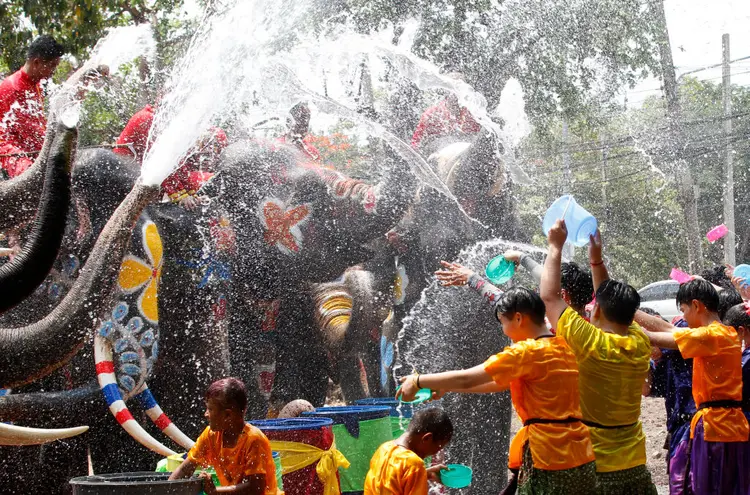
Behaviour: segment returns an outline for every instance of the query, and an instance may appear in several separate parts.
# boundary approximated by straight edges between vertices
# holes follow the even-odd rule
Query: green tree
[[[183,4],[183,0],[51,0],[42,2],[23,0],[0,1],[0,69],[4,66],[7,71],[16,71],[24,63],[26,46],[35,35],[42,33],[52,35],[66,47],[70,54],[81,60],[85,57],[107,28],[135,23],[155,22],[158,31],[162,31],[169,22],[169,16],[178,11]]]
[[[321,6],[317,12],[321,19],[350,19],[359,31],[368,32],[393,22],[399,32],[407,20],[415,18],[421,22],[413,48],[414,53],[433,62],[446,71],[461,71],[471,85],[487,97],[491,107],[498,103],[501,90],[510,77],[518,78],[526,93],[527,113],[538,123],[564,112],[570,117],[590,113],[607,104],[623,85],[631,85],[648,73],[656,73],[657,63],[652,17],[642,0],[599,0],[583,2],[571,2],[567,0],[417,0],[406,2],[395,0],[334,0]]]

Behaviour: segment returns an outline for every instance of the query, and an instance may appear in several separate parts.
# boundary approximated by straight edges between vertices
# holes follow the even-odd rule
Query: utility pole
[[[607,164],[608,156],[608,148],[605,143],[605,141],[600,135],[600,143],[602,147],[601,178],[602,176],[602,191],[603,215],[603,219],[605,223],[608,221],[608,216],[609,212],[608,208],[607,189],[607,174],[606,170],[608,163]]]
[[[570,159],[569,140],[568,124],[566,119],[563,115],[562,120],[563,162],[564,173],[563,180],[563,194],[571,194],[572,179]],[[566,259],[573,260],[575,253],[575,247],[570,243],[564,243],[562,254]]]
[[[661,27],[657,31],[657,42],[659,49],[663,83],[667,109],[668,122],[670,131],[667,137],[673,142],[667,143],[667,149],[670,155],[676,150],[682,150],[684,140],[680,126],[681,118],[681,109],[677,91],[677,85],[663,1],[659,0],[651,3],[654,13],[654,17]],[[689,273],[697,273],[703,268],[702,237],[698,222],[696,193],[691,171],[688,163],[679,156],[674,156],[672,169],[676,180],[678,192],[678,200],[682,209],[687,236],[688,268]]]
[[[735,266],[735,229],[734,206],[734,182],[733,153],[731,136],[732,132],[732,122],[731,115],[732,111],[731,90],[730,47],[729,34],[722,34],[722,50],[723,62],[722,66],[723,84],[722,90],[724,118],[725,148],[725,155],[724,172],[725,176],[724,191],[724,223],[729,231],[724,239],[724,248],[725,262]]]

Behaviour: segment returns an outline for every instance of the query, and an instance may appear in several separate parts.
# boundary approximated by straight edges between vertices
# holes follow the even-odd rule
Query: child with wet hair
[[[602,255],[601,235],[598,231],[590,238],[589,253],[596,302],[591,313],[591,322],[587,321],[561,298],[560,277],[562,250],[568,236],[564,221],[558,220],[548,233],[549,248],[541,280],[540,293],[545,304],[547,317],[559,336],[572,350],[579,368],[580,399],[583,423],[588,425],[596,459],[596,471],[599,493],[613,494],[656,495],[656,490],[646,465],[646,452],[645,437],[640,420],[643,385],[648,376],[651,348],[647,337],[633,319],[640,302],[640,297],[634,288],[622,282],[610,279]]]
[[[720,320],[724,320],[725,316],[729,309],[743,302],[743,298],[740,294],[733,286],[720,291],[719,293],[719,302],[718,313]]]
[[[590,272],[582,268],[578,263],[572,262],[563,262],[561,265],[561,296],[564,301],[577,312],[586,318],[586,306],[592,301],[594,290],[592,277]],[[504,253],[505,259],[521,265],[525,268],[536,282],[540,284],[543,267],[538,263],[529,255],[519,251],[509,250]]]
[[[171,476],[170,480],[190,477],[198,466],[213,466],[221,484],[217,489],[214,485],[209,474],[201,473],[206,494],[219,493],[239,493],[257,495],[277,495],[277,488],[274,463],[269,440],[259,429],[246,423],[244,418],[247,407],[247,396],[244,383],[236,378],[225,378],[210,384],[205,396],[206,410],[204,415],[210,424],[199,437],[183,462]]]
[[[551,333],[545,322],[545,306],[539,295],[526,288],[515,287],[502,294],[496,305],[496,313],[502,325],[503,331],[514,343],[497,354],[489,357],[483,364],[472,368],[433,374],[414,374],[401,379],[402,385],[396,396],[411,401],[420,388],[430,388],[438,397],[446,392],[471,393],[494,393],[510,389],[511,399],[524,426],[515,436],[510,447],[509,464],[511,468],[518,466],[518,492],[522,494],[583,494],[594,493],[596,488],[596,473],[593,449],[588,429],[581,421],[582,414],[579,401],[578,367],[574,353],[562,338]],[[510,493],[512,486],[504,491]]]
[[[426,495],[428,491],[428,480],[437,481],[439,470],[447,467],[443,465],[434,465],[426,469],[423,458],[435,455],[449,443],[453,434],[453,425],[447,413],[441,408],[431,407],[415,412],[407,429],[399,438],[384,443],[377,449],[370,462],[370,467],[365,480],[364,495]]]
[[[728,309],[722,321],[725,325],[733,327],[737,332],[743,346],[742,355],[742,408],[746,417],[750,418],[750,304],[746,303],[740,303]]]
[[[692,418],[689,443],[684,451],[675,452],[674,461],[681,461],[682,472],[670,472],[670,477],[682,475],[683,490],[676,493],[723,494],[745,494],[750,492],[750,446],[748,439],[750,428],[742,409],[742,346],[736,329],[719,321],[719,295],[712,284],[702,279],[695,279],[680,285],[676,299],[689,328],[676,328],[661,320],[640,312],[636,316],[637,321],[644,326],[652,344],[671,349],[678,349],[684,358],[693,358],[693,394],[698,410]]]

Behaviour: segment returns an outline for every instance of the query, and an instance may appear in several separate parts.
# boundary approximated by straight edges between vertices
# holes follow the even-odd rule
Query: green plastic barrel
[[[349,461],[351,465],[348,469],[339,469],[341,489],[342,493],[363,492],[365,478],[369,468],[370,461],[376,450],[384,443],[393,439],[390,415],[390,407],[384,406],[344,406],[340,407],[327,407],[319,408],[312,412],[304,412],[303,416],[325,417],[333,420],[333,431],[337,448]]]
[[[390,419],[393,439],[400,437],[406,430],[411,421],[413,413],[413,406],[402,402],[392,397],[386,397],[384,398],[368,398],[356,400],[354,405],[363,406],[386,406],[390,407]]]

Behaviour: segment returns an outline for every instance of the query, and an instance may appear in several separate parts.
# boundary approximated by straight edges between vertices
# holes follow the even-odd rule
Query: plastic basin
[[[132,472],[128,473],[116,473],[77,477],[70,480],[73,495],[138,495],[142,494],[165,495],[196,495],[202,492],[203,483],[201,479],[193,478],[169,481],[170,473],[142,472]]]
[[[472,469],[467,466],[459,464],[448,464],[446,469],[441,470],[440,473],[441,483],[450,488],[454,488],[458,489],[467,487],[471,485],[472,477]]]
[[[515,264],[505,259],[504,255],[501,255],[494,258],[486,265],[485,274],[492,283],[498,285],[503,284],[510,280],[515,275]]]

